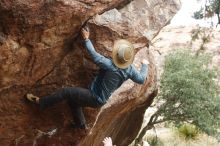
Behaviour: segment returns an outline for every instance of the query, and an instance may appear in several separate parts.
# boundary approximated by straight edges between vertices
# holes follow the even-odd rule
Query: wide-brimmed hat
[[[115,41],[113,49],[112,54],[113,63],[119,68],[125,69],[126,68],[131,64],[133,63],[134,57],[134,48],[132,44],[129,41],[123,39]]]

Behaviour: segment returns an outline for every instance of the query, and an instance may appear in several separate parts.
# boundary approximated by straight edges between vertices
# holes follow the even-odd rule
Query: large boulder
[[[31,0],[2,0],[0,3],[0,55],[0,122],[0,145],[65,145],[96,146],[100,145],[104,137],[111,136],[114,142],[119,146],[127,146],[135,137],[140,129],[145,111],[150,105],[156,94],[157,88],[157,78],[156,69],[153,56],[148,48],[149,43],[170,20],[179,8],[180,3],[179,0],[148,0],[150,1],[140,0],[133,1],[127,0],[47,0],[43,1]],[[109,57],[111,54],[111,49],[115,40],[122,38],[127,39],[134,44],[136,51],[136,58],[134,64],[140,68],[140,60],[147,57],[150,62],[148,78],[144,85],[139,85],[135,84],[129,80],[120,87],[112,96],[107,104],[99,109],[85,108],[85,115],[90,129],[86,132],[82,130],[73,130],[69,128],[69,122],[71,118],[70,110],[66,103],[61,103],[44,111],[40,111],[37,106],[26,102],[23,97],[26,93],[30,92],[39,96],[51,94],[60,88],[70,86],[88,87],[97,72],[98,69],[92,61],[83,47],[79,32],[81,28],[87,21],[91,31],[91,39],[97,51],[104,55]]]

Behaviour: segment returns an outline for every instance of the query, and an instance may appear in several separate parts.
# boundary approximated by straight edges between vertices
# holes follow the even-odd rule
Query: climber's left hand
[[[85,28],[82,28],[81,33],[82,37],[86,40],[87,39],[89,39],[90,32],[88,32],[90,31]]]

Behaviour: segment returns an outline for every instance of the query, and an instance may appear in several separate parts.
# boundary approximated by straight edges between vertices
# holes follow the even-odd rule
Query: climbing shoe
[[[34,103],[38,104],[39,102],[39,97],[35,96],[32,94],[26,94],[25,97],[27,100],[33,103]]]

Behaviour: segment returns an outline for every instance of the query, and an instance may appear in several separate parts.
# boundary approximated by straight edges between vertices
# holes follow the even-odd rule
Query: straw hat
[[[133,46],[129,41],[121,39],[122,40],[118,40],[114,43],[113,52],[112,50],[112,55],[113,63],[119,68],[125,69],[126,68],[131,64],[133,63],[134,57],[134,48]]]

